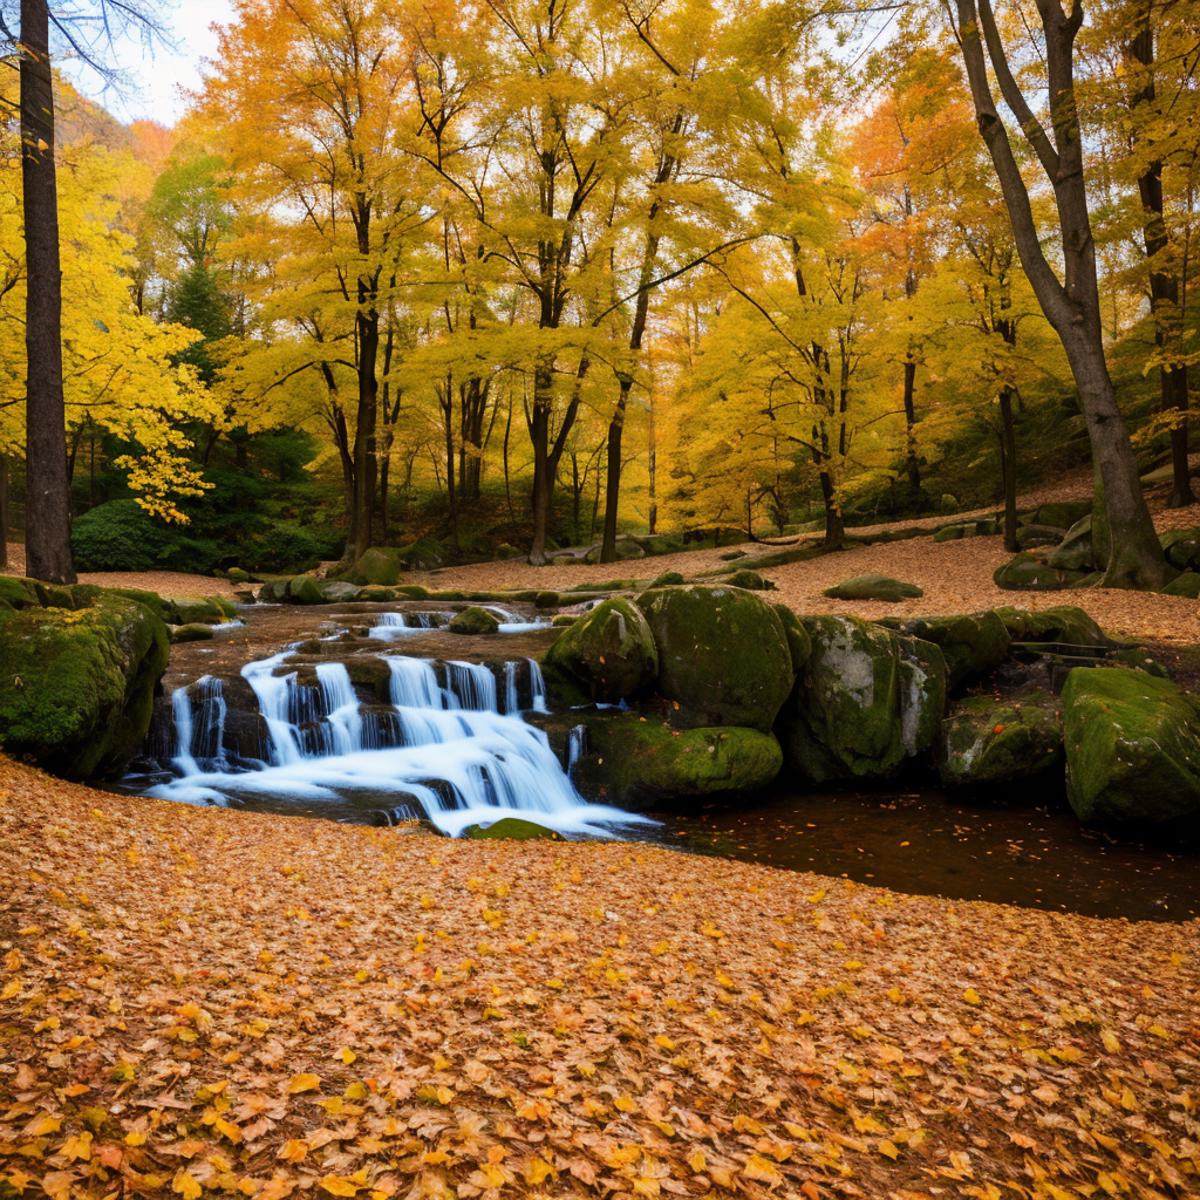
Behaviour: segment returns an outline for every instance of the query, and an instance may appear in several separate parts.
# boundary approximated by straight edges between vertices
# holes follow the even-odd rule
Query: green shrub
[[[190,536],[186,527],[171,527],[154,520],[132,499],[109,501],[84,514],[75,521],[72,531],[72,546],[77,568],[83,571],[128,571],[177,570],[204,574],[213,571],[221,557],[221,550],[215,542]]]

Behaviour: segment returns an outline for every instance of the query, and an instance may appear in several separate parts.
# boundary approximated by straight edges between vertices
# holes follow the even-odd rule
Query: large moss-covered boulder
[[[653,634],[659,657],[659,692],[664,698],[678,702],[680,723],[694,726],[738,725],[769,732],[792,687],[794,676],[791,648],[779,615],[772,606],[755,593],[728,587],[695,585],[652,590],[637,599]]]
[[[852,617],[814,617],[802,621],[812,640],[812,653],[776,726],[788,763],[807,780],[817,783],[888,778],[906,761],[931,751],[945,711],[948,673],[940,647]]]
[[[943,784],[950,787],[990,787],[994,785],[1036,779],[1061,768],[1063,757],[1063,735],[1061,714],[1054,696],[1044,693],[1035,693],[1015,699],[998,700],[989,696],[972,697],[956,704],[942,725],[938,766]]]
[[[1161,589],[1162,594],[1190,599],[1200,599],[1200,572],[1188,571],[1180,574],[1166,586]]]
[[[1108,648],[1112,643],[1092,617],[1083,610],[1073,606],[1057,606],[1045,610],[1033,612],[1027,610],[1006,607],[995,610],[996,615],[1001,619],[1009,633],[1013,643],[1061,644],[1095,650]]]
[[[1064,530],[1056,527],[1030,524],[1020,526],[1017,531],[1016,539],[1017,545],[1021,550],[1029,550],[1042,547],[1057,546],[1064,536]]]
[[[28,579],[0,575],[0,608],[19,609],[41,607],[35,582]]]
[[[322,583],[313,576],[305,575],[292,578],[288,584],[287,599],[294,604],[309,605],[318,605],[326,602],[322,590]]]
[[[1070,571],[1094,571],[1101,566],[1096,555],[1092,535],[1092,516],[1089,514],[1069,529],[1065,537],[1047,559],[1047,564],[1056,569]]]
[[[1090,498],[1074,501],[1051,502],[1041,505],[1033,516],[1032,524],[1064,530],[1068,530],[1093,512],[1093,502]]]
[[[119,774],[139,747],[149,728],[157,686],[170,656],[167,628],[159,617],[144,606],[121,596],[99,595],[90,606],[78,608],[0,608],[0,748],[13,755],[28,756],[57,773],[83,779],[110,777]]]
[[[726,577],[726,582],[731,586],[753,591],[765,591],[774,590],[775,584],[754,570],[744,568],[734,572]]]
[[[798,673],[807,663],[812,651],[812,640],[801,620],[791,608],[783,604],[775,604],[774,608],[783,626],[790,650],[793,668]]]
[[[1193,571],[1200,570],[1200,529],[1194,528],[1166,531],[1159,537],[1168,563],[1181,571]]]
[[[987,677],[1001,664],[1007,655],[1011,639],[1005,624],[995,612],[989,611],[980,614],[898,620],[892,617],[881,623],[907,634],[938,645],[942,650],[949,673],[949,687],[952,692]]]
[[[680,730],[627,713],[593,722],[589,726],[590,754],[577,765],[576,780],[586,793],[622,806],[650,805],[730,793],[747,793],[765,788],[775,780],[783,766],[783,754],[777,739],[770,734],[744,727],[725,726]]]
[[[1066,570],[1052,566],[1030,552],[1022,552],[996,570],[993,577],[996,586],[1006,590],[1049,591],[1067,589],[1084,577],[1085,572]]]
[[[877,574],[868,574],[850,579],[826,590],[823,595],[835,599],[853,601],[877,601],[895,603],[907,599],[919,598],[924,595],[923,590],[918,586]]]
[[[191,624],[169,626],[169,636],[172,644],[181,644],[212,640],[215,636],[214,628],[211,624],[199,623],[189,623]]]
[[[585,699],[606,703],[631,700],[653,684],[658,675],[658,655],[653,634],[641,610],[629,600],[618,598],[604,601],[571,623],[552,646],[542,663],[547,681],[553,691],[577,692]]]
[[[401,559],[398,551],[392,548],[375,547],[367,550],[355,563],[353,573],[356,580],[362,584],[375,586],[390,587],[398,583],[401,575]]]
[[[479,606],[472,606],[455,615],[448,624],[450,632],[462,635],[490,635],[498,633],[500,623],[495,614]]]
[[[1150,824],[1200,816],[1200,703],[1170,681],[1128,668],[1103,667],[1072,670],[1063,691],[1068,795],[1073,810],[1084,822],[1114,822]]]

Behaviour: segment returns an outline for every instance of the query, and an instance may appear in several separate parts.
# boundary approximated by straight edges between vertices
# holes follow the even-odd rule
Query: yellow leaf
[[[620,1111],[627,1113],[633,1113],[639,1110],[635,1101],[629,1095],[623,1095],[614,1100],[614,1106]]]
[[[749,1179],[769,1184],[775,1184],[781,1182],[784,1177],[770,1161],[758,1154],[751,1154],[742,1173]]]
[[[354,1051],[348,1048],[344,1048],[339,1052],[338,1056],[345,1065],[350,1065],[354,1063],[358,1056]]]
[[[145,1145],[147,1140],[147,1136],[143,1131],[131,1131],[126,1135],[124,1140],[126,1145],[136,1148]]]
[[[299,1094],[318,1089],[320,1085],[320,1078],[314,1074],[308,1073],[303,1073],[295,1076],[289,1081],[288,1090],[289,1094]]]
[[[1110,1031],[1106,1029],[1101,1031],[1101,1040],[1106,1052],[1111,1053],[1116,1053],[1120,1051],[1121,1047],[1121,1043],[1118,1037]]]
[[[329,1175],[319,1179],[319,1187],[330,1195],[342,1197],[354,1197],[359,1190],[359,1185],[347,1177],[335,1175]]]
[[[963,999],[968,1003],[972,1005],[978,1005],[982,1004],[982,999],[978,992],[972,987],[968,987],[963,993]]]
[[[60,1118],[53,1117],[48,1114],[42,1114],[29,1124],[24,1131],[30,1137],[42,1137],[57,1132],[61,1128],[62,1122]]]
[[[702,1149],[696,1149],[687,1155],[686,1160],[689,1166],[694,1173],[699,1174],[703,1173],[706,1167],[707,1160],[705,1153]]]
[[[898,1158],[900,1153],[898,1148],[891,1140],[885,1139],[881,1139],[875,1144],[879,1152],[890,1159],[894,1160]]]
[[[656,1035],[654,1040],[656,1045],[665,1050],[673,1051],[676,1045],[671,1038],[664,1034]]]
[[[534,1157],[530,1161],[525,1171],[525,1182],[534,1187],[539,1185],[554,1173],[554,1168],[542,1158]]]
[[[181,1170],[175,1175],[172,1185],[172,1190],[187,1200],[197,1200],[201,1195],[203,1190],[199,1182],[185,1170]]]
[[[76,1160],[87,1160],[91,1158],[91,1150],[93,1135],[89,1132],[82,1132],[67,1139],[60,1148],[60,1153],[69,1159]]]
[[[243,1137],[241,1129],[236,1125],[229,1121],[223,1118],[218,1118],[214,1123],[214,1128],[231,1142],[237,1143],[241,1142]]]

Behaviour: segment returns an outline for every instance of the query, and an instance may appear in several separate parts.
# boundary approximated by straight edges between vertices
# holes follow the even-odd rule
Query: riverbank
[[[997,1195],[1000,1187],[1047,1199],[1105,1191],[1184,1196],[1200,1187],[1194,1135],[1200,1000],[1196,923],[1144,925],[906,896],[833,880],[623,844],[475,843],[103,795],[0,760],[0,1183],[18,1195],[131,1193],[403,1196],[600,1195],[898,1196]]]

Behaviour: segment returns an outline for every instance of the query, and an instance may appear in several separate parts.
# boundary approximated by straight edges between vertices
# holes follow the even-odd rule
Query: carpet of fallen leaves
[[[0,1196],[531,1197],[1046,1198],[1200,1195],[1200,926],[1142,925],[898,895],[849,883],[627,844],[463,843],[383,829],[185,807],[91,792],[0,761]]]

